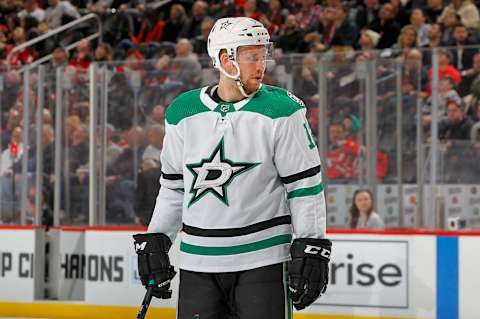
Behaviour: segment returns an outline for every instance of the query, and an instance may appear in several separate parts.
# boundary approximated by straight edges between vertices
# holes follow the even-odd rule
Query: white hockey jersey
[[[166,111],[166,133],[161,157],[162,165],[161,187],[148,231],[166,233],[173,240],[181,230],[180,259],[179,268],[199,272],[226,272],[246,270],[282,262],[289,259],[289,247],[293,236],[300,238],[324,238],[326,227],[326,209],[320,170],[320,158],[305,116],[305,108],[302,101],[286,90],[262,84],[261,89],[251,98],[236,103],[216,102],[207,93],[207,87],[187,92],[176,98]]]

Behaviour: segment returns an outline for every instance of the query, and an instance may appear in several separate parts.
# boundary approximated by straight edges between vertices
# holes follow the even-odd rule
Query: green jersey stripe
[[[215,247],[199,246],[186,243],[182,241],[180,245],[180,251],[191,254],[216,256],[223,255],[230,255],[246,253],[268,248],[279,245],[284,244],[290,243],[293,235],[287,234],[284,235],[280,235],[252,243],[234,246],[220,247]]]
[[[297,197],[301,197],[310,196],[316,195],[322,192],[324,188],[323,183],[320,183],[316,185],[311,187],[306,188],[302,188],[291,191],[292,192],[287,193],[287,198],[289,199]]]

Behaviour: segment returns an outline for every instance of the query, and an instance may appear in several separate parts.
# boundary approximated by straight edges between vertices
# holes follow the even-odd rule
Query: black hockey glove
[[[138,268],[141,281],[144,286],[153,286],[152,295],[158,298],[165,299],[171,298],[172,291],[169,289],[171,280],[176,274],[173,267],[170,263],[168,252],[172,243],[167,235],[160,233],[133,234],[135,250],[138,256]]]
[[[329,268],[329,264],[332,244],[330,240],[326,239],[302,238],[294,240],[290,249],[292,260],[289,264],[288,272],[289,286],[289,294],[293,302],[294,307],[298,310],[303,309],[312,304],[319,296],[325,292],[327,288]]]

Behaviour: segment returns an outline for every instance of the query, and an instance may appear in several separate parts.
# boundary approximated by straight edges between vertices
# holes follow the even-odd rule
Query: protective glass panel
[[[20,212],[21,208],[21,184],[20,184],[22,164],[22,155],[24,150],[23,137],[23,127],[22,123],[23,115],[23,94],[24,82],[19,68],[15,67],[7,69],[2,69],[0,76],[0,103],[2,128],[1,133],[0,182],[0,222],[4,224],[21,224]]]
[[[88,127],[89,107],[89,82],[88,69],[69,67],[53,69],[47,69],[47,74],[53,77],[56,85],[48,86],[52,93],[49,105],[55,113],[55,165],[53,182],[54,192],[53,199],[59,225],[88,225],[88,220],[89,178],[88,173],[89,151],[89,131]]]
[[[327,136],[319,137],[325,139],[326,148],[319,151],[324,152],[324,165],[327,187],[326,191],[327,197],[327,219],[329,227],[350,227],[349,210],[353,191],[359,187],[363,187],[366,183],[366,155],[365,151],[366,141],[366,104],[368,100],[367,88],[369,62],[363,59],[352,51],[336,48],[323,56],[320,61],[322,74],[320,80],[326,84],[320,82],[322,90],[316,92],[307,98],[308,103],[325,104],[326,121],[321,122],[327,127],[323,129]],[[305,56],[303,62],[300,76],[308,82],[313,56]]]

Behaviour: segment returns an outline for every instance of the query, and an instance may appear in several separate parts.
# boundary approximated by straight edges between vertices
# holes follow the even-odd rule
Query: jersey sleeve
[[[183,140],[181,135],[179,125],[168,124],[168,118],[165,125],[165,136],[161,156],[162,172],[160,180],[161,187],[157,197],[155,206],[151,221],[148,227],[148,232],[158,232],[166,234],[173,242],[182,224],[183,194],[183,172],[182,168],[183,148]]]
[[[322,182],[320,157],[305,115],[305,108],[301,108],[291,115],[277,119],[274,125],[274,161],[287,193],[288,205],[291,213],[294,232],[296,238],[321,238],[325,236],[326,230],[326,207],[324,193],[324,187]]]

